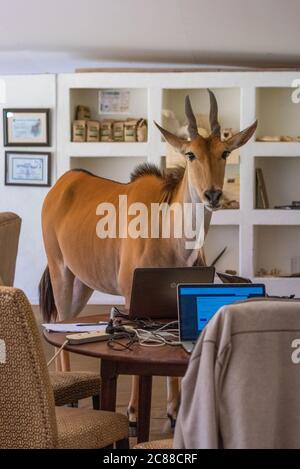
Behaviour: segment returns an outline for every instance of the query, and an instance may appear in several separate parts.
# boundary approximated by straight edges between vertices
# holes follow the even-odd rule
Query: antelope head
[[[216,98],[212,91],[208,90],[210,101],[210,115],[209,115],[211,131],[209,137],[205,138],[199,135],[195,116],[192,109],[189,96],[186,97],[185,104],[185,111],[188,122],[188,132],[191,140],[185,140],[164,129],[155,123],[167,142],[171,145],[178,151],[185,156],[187,163],[186,169],[188,174],[188,180],[189,188],[192,199],[201,201],[210,210],[219,209],[224,180],[226,160],[232,151],[242,146],[251,138],[255,131],[257,126],[257,121],[247,128],[233,136],[225,142],[221,140],[221,132],[220,125],[218,121],[218,108]]]

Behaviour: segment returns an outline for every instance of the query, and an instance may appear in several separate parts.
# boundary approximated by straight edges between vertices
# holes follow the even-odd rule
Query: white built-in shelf
[[[143,156],[147,156],[149,152],[149,144],[146,142],[101,142],[90,142],[78,143],[72,142],[67,144],[67,151],[70,156],[75,157],[109,157],[107,156],[116,157],[124,156],[126,157]]]
[[[80,166],[101,175],[126,181],[135,165],[146,161],[158,164],[165,161],[166,147],[157,128],[153,125],[153,119],[163,126],[162,109],[171,109],[183,122],[184,118],[184,96],[189,93],[195,114],[209,114],[209,101],[206,87],[214,90],[218,100],[221,127],[232,127],[235,131],[247,127],[257,118],[259,122],[256,136],[240,150],[240,210],[223,210],[213,213],[211,225],[205,247],[209,261],[225,246],[229,247],[217,266],[217,270],[234,269],[241,275],[266,284],[268,293],[280,295],[300,294],[300,278],[255,278],[258,267],[272,268],[276,267],[289,274],[290,257],[300,255],[300,211],[273,210],[274,205],[283,205],[300,198],[300,142],[257,142],[255,137],[265,135],[289,135],[295,137],[300,135],[300,104],[292,103],[293,81],[300,78],[300,72],[232,72],[194,73],[85,73],[63,74],[58,76],[58,118],[57,125],[58,147],[58,176],[72,167]],[[148,141],[144,143],[109,142],[89,143],[70,143],[70,131],[75,109],[78,104],[91,106],[93,119],[101,119],[97,109],[98,89],[131,89],[133,102],[132,117],[144,117],[148,119]],[[271,209],[255,209],[255,168],[262,167]]]
[[[300,157],[300,142],[252,142],[245,147],[246,151],[253,156],[263,156],[268,157],[268,156],[272,157],[281,156],[289,156],[294,157],[292,156]],[[300,119],[299,121],[299,134],[300,132]]]
[[[256,225],[300,225],[300,210],[287,210],[273,209],[275,210],[269,209],[256,209],[251,212],[251,224]]]
[[[223,210],[219,210],[215,212],[213,212],[211,222],[211,224],[216,225],[239,225],[241,222],[241,210],[235,209],[233,210],[229,209],[225,209]]]
[[[270,295],[283,296],[296,295],[298,298],[300,295],[300,288],[299,286],[300,282],[300,278],[292,277],[293,278],[284,277],[286,278],[278,277],[253,277],[253,282],[265,284],[267,294]]]

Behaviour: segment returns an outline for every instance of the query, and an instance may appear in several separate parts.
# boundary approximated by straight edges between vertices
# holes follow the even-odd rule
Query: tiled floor
[[[172,437],[169,422],[166,416],[166,378],[158,377],[154,377],[153,381],[152,402],[150,437],[151,440],[168,438]],[[130,396],[131,378],[128,376],[120,376],[118,380],[117,410],[122,413],[126,413],[127,406]],[[99,372],[99,360],[94,358],[73,354],[71,354],[71,370],[86,370]],[[81,315],[83,316],[95,314],[99,314],[99,310],[104,313],[108,308],[96,306],[87,306]],[[50,359],[53,353],[53,347],[46,343],[44,339],[43,340],[45,352],[47,359]],[[85,400],[80,403],[81,406],[91,406],[91,400]],[[40,323],[40,320],[37,306],[33,307],[36,317]],[[132,439],[131,444],[135,443],[134,439]]]

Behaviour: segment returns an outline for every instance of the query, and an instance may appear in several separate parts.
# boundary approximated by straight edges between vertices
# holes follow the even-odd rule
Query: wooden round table
[[[151,406],[152,380],[152,376],[165,376],[182,377],[186,373],[190,355],[180,346],[171,346],[167,345],[160,347],[155,347],[151,348],[142,346],[137,343],[133,344],[131,350],[127,350],[117,351],[110,348],[106,342],[96,342],[77,345],[66,345],[65,349],[71,352],[101,359],[100,372],[102,381],[101,390],[101,410],[115,411],[116,407],[117,379],[119,374],[130,375],[137,375],[139,379],[138,417],[137,428],[137,438],[138,442],[149,441],[149,436]],[[67,334],[63,333],[49,332],[45,330],[44,335],[46,341],[59,348],[64,342]],[[93,323],[107,320],[107,316],[96,316],[82,317],[66,321],[67,322]]]

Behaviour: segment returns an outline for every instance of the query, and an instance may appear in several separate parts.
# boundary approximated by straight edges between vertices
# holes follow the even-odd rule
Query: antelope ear
[[[156,126],[160,131],[167,142],[179,152],[184,154],[184,149],[187,142],[187,141],[183,139],[178,137],[170,132],[164,129],[158,124],[154,121],[154,123]]]
[[[252,125],[235,135],[228,140],[226,142],[226,148],[230,151],[232,151],[240,147],[246,143],[248,142],[248,141],[253,135],[257,127],[257,119]]]

